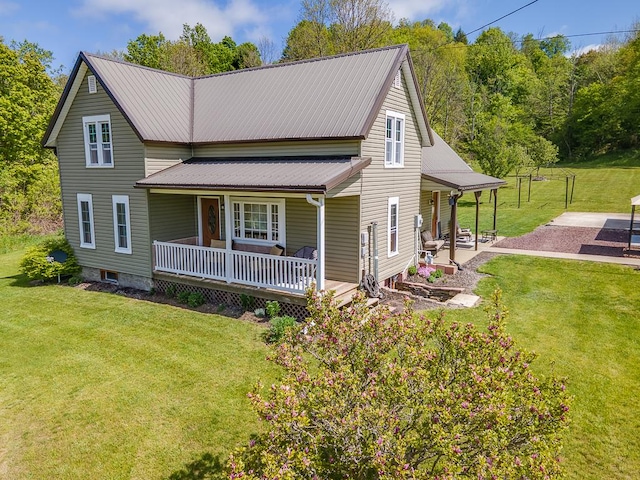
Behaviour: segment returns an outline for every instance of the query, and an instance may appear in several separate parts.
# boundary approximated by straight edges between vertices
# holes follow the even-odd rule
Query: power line
[[[536,42],[540,42],[558,37],[571,38],[602,35],[611,35],[627,33],[635,33],[640,32],[640,29],[631,29],[627,30],[622,30],[598,32],[581,33],[577,34],[565,35],[560,34],[541,38],[531,38],[530,41]],[[493,41],[484,43],[481,45],[505,45],[517,43],[522,45],[527,39],[523,36],[518,39],[513,39],[509,38],[502,41]],[[477,44],[468,44],[447,42],[432,49],[436,50],[440,48],[468,48]]]
[[[466,33],[467,36],[472,34],[485,28],[486,27],[498,22],[499,21],[525,8],[533,4],[538,2],[540,0],[533,0],[527,4],[518,8],[518,9],[512,11],[491,22],[488,23],[470,32]]]

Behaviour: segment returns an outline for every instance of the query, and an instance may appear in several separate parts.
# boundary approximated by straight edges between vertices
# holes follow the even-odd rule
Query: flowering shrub
[[[421,265],[418,269],[417,273],[422,276],[426,278],[428,278],[432,273],[436,271],[435,267],[425,265]]]
[[[516,348],[504,327],[506,314],[497,291],[488,312],[490,323],[486,332],[479,331],[475,326],[444,322],[443,314],[433,319],[415,317],[408,302],[404,313],[392,314],[386,309],[369,310],[361,294],[348,309],[338,310],[329,296],[320,298],[312,294],[309,304],[311,315],[304,328],[289,328],[272,359],[285,370],[283,380],[264,394],[258,386],[249,398],[265,426],[263,433],[229,457],[229,478],[261,479],[414,478],[424,479],[485,478],[549,478],[561,474],[559,459],[562,432],[567,424],[569,398],[563,381],[556,378],[537,379],[529,367],[535,356]]]

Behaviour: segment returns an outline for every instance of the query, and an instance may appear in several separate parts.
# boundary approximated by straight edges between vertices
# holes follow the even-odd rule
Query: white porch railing
[[[155,270],[165,272],[185,275],[273,289],[295,293],[303,293],[315,282],[316,266],[316,261],[301,258],[254,253],[197,246],[154,241]]]

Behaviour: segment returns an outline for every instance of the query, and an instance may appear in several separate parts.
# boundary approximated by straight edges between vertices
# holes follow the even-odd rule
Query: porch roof
[[[360,171],[371,163],[371,158],[343,156],[319,157],[307,157],[221,158],[201,158],[195,157],[149,176],[136,182],[136,187],[196,190],[231,190],[318,193],[323,194]]]
[[[483,190],[496,188],[506,184],[504,180],[494,177],[473,171],[469,165],[434,131],[432,131],[434,142],[432,146],[422,148],[422,164],[421,171],[423,178],[456,190],[465,191]]]
[[[483,190],[497,188],[507,183],[503,180],[483,174],[471,171],[464,172],[462,171],[442,171],[436,172],[423,173],[422,177],[442,185],[461,191],[466,191]]]

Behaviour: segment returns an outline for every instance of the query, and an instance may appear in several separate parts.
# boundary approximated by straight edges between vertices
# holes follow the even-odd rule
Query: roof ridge
[[[205,79],[214,77],[218,77],[252,71],[264,70],[289,66],[330,60],[352,56],[367,54],[389,50],[397,49],[399,50],[409,45],[405,44],[396,44],[388,46],[370,49],[325,56],[299,60],[289,62],[269,64],[256,67],[247,68],[194,77],[191,77],[195,80]]]
[[[199,76],[190,76],[155,68],[150,67],[111,57],[83,51],[80,52],[80,56],[95,58],[154,72],[178,77],[194,81],[195,80],[217,77],[251,71],[263,70],[301,64],[310,63],[366,54],[383,51],[397,49],[401,49],[408,46],[407,44],[397,44],[388,46],[338,54],[299,60],[291,62],[278,63],[248,68],[234,70],[212,74]]]
[[[89,56],[90,57],[112,62],[141,69],[163,74],[169,75],[189,80],[192,80],[199,77],[194,77],[177,73],[155,68],[149,67],[124,60],[119,59],[87,52],[81,51],[80,56],[85,58],[87,61]]]

